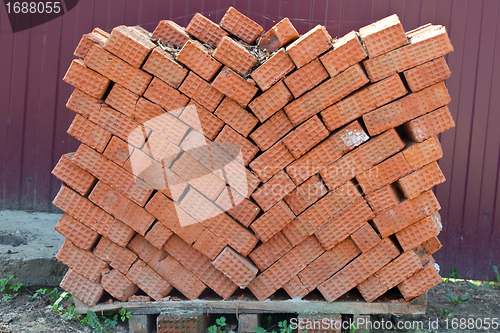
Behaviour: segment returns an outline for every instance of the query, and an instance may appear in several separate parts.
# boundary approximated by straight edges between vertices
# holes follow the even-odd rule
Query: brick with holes
[[[279,81],[269,89],[259,96],[252,101],[249,105],[250,108],[261,122],[263,122],[269,118],[277,112],[293,99],[292,95],[286,87],[282,80]]]
[[[333,77],[349,67],[359,62],[368,56],[362,44],[358,33],[352,30],[351,32],[333,42],[333,49],[320,57],[321,62],[331,77]]]
[[[212,86],[239,104],[243,107],[246,107],[258,91],[258,88],[254,85],[250,83],[232,70],[228,67],[225,66],[219,73],[212,83]]]
[[[259,123],[258,119],[235,102],[227,97],[226,96],[214,113],[216,116],[229,125],[240,134],[247,138],[248,136],[255,126]]]
[[[74,153],[69,153],[63,155],[52,171],[52,174],[79,193],[83,196],[87,195],[96,182],[96,178],[90,174],[73,163],[72,160]]]
[[[69,98],[66,104],[66,107],[71,110],[85,118],[87,118],[91,112],[100,108],[102,104],[102,101],[92,97],[79,89],[75,88]]]
[[[321,121],[318,116],[314,116],[298,127],[291,133],[284,138],[283,142],[287,147],[295,158],[298,159],[316,145],[328,136],[329,132]]]
[[[104,291],[101,284],[91,281],[75,271],[70,268],[66,273],[60,284],[60,287],[69,292],[75,297],[90,306],[94,306],[101,299],[104,294]]]
[[[158,25],[153,32],[151,38],[158,39],[167,44],[171,44],[179,47],[183,47],[185,43],[191,39],[185,31],[185,29],[174,22],[169,20],[161,20]]]
[[[142,68],[149,73],[157,77],[170,85],[174,88],[178,88],[186,76],[189,71],[176,61],[182,62],[179,58],[179,56],[175,59],[170,53],[164,50],[160,47],[154,48],[144,64]]]
[[[215,259],[227,245],[225,242],[220,239],[208,229],[206,228],[201,234],[200,236],[193,245],[193,249],[194,248],[212,260],[216,260]]]
[[[290,243],[282,233],[278,231],[271,239],[266,242],[264,242],[255,248],[249,255],[249,257],[256,266],[262,271],[266,270],[266,269],[292,249],[292,245]]]
[[[262,34],[263,30],[261,26],[238,11],[233,7],[229,7],[229,8],[224,15],[219,24],[222,28],[245,41],[247,43],[252,44],[255,40],[258,37]]]
[[[293,25],[288,18],[284,18],[279,22],[275,25],[268,31],[261,36],[258,41],[258,46],[270,52],[274,52],[292,42],[301,36],[299,34],[296,30]]]
[[[229,37],[222,37],[214,52],[213,53],[213,57],[225,65],[229,67],[237,73],[242,76],[244,76],[249,73],[252,68],[258,64],[259,60],[248,50],[241,44],[235,41]]]
[[[261,150],[266,150],[272,146],[284,136],[293,129],[293,126],[283,110],[280,110],[273,115],[269,118],[260,126],[254,131],[250,134],[250,138],[254,141]]]
[[[57,253],[56,258],[63,263],[92,282],[99,283],[102,273],[108,271],[108,264],[94,256],[93,254],[77,247],[70,241],[67,239]]]
[[[103,46],[104,49],[120,58],[136,68],[140,68],[143,63],[150,53],[156,46],[148,37],[134,29],[123,25],[114,27],[106,42]]]
[[[82,59],[74,59],[71,64],[62,80],[92,97],[98,99],[103,98],[111,82],[108,78],[88,68]]]
[[[283,284],[283,288],[291,298],[297,298],[295,297],[301,298],[309,294],[309,291],[304,285],[301,281],[299,277],[296,275],[289,281],[284,285]]]
[[[199,13],[196,13],[191,20],[186,28],[186,32],[203,42],[209,44],[213,46],[217,46],[220,42],[223,37],[228,36],[228,33],[221,29],[218,25],[214,23],[209,19]]]
[[[258,272],[258,268],[248,259],[242,256],[238,253],[229,247],[225,247],[224,249],[217,257],[213,262],[212,265],[220,271],[235,283],[239,286],[240,289],[245,289],[252,280],[254,279]]]
[[[273,55],[266,61],[262,64],[255,70],[251,74],[251,76],[262,90],[265,91],[293,70],[295,69],[295,66],[287,54],[284,49],[281,49]]]
[[[447,106],[441,108],[417,118],[410,121],[404,124],[404,128],[409,135],[412,140],[417,142],[421,142],[429,138],[445,131],[455,126],[453,118]]]
[[[315,58],[329,50],[332,46],[331,37],[324,26],[318,25],[286,47],[287,52],[297,67],[299,68],[305,65]]]
[[[361,38],[370,58],[373,58],[382,54],[387,53],[397,48],[408,44],[408,40],[398,16],[395,14],[388,17],[361,28],[359,33]]]
[[[329,77],[327,72],[323,66],[319,59],[315,59],[306,65],[295,71],[284,79],[285,84],[292,94],[297,98],[306,92],[310,90]]]
[[[193,71],[205,80],[210,82],[215,76],[222,66],[222,64],[220,63],[211,56],[209,49],[204,46],[198,41],[188,40],[177,55],[176,60],[183,64]]]
[[[376,232],[370,225],[371,224],[367,223],[360,228],[354,232],[351,236],[352,239],[361,251],[363,253],[370,251],[373,247],[377,246],[381,241],[380,236]]]
[[[206,288],[206,285],[193,273],[172,256],[169,256],[159,262],[157,269],[157,273],[170,283],[179,291],[190,300],[198,298]]]
[[[256,191],[251,196],[264,211],[268,211],[273,205],[283,198],[288,194],[296,188],[296,187],[289,177],[284,171],[281,171],[274,176],[268,182],[263,185]]]
[[[127,300],[138,291],[138,287],[123,274],[116,270],[112,270],[108,273],[103,275],[101,283],[104,290],[105,290],[113,297],[123,302]]]
[[[70,214],[65,213],[59,220],[54,229],[67,239],[71,241],[74,245],[89,252],[99,237],[98,233],[74,218]]]

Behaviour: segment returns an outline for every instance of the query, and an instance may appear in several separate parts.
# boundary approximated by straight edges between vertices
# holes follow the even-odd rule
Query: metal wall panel
[[[494,52],[500,45],[498,17],[500,8],[498,0],[343,0],[237,0],[81,0],[71,12],[45,24],[13,35],[3,7],[0,16],[0,209],[15,209],[45,211],[56,211],[50,202],[59,189],[59,181],[49,173],[62,154],[76,150],[78,142],[65,133],[75,115],[64,107],[72,88],[61,80],[73,57],[72,53],[82,34],[90,32],[96,26],[108,31],[119,24],[140,25],[151,32],[160,19],[171,19],[185,27],[194,13],[200,12],[218,23],[228,6],[234,6],[267,29],[284,17],[289,17],[301,34],[318,24],[325,25],[332,36],[337,37],[394,13],[399,15],[407,31],[429,22],[446,26],[456,51],[446,57],[453,74],[447,83],[452,99],[450,109],[457,123],[455,128],[440,135],[445,157],[439,162],[448,181],[437,187],[436,192],[442,206],[443,231],[440,237],[445,247],[435,255],[442,268],[442,274],[446,275],[456,266],[460,277],[480,279],[494,279],[492,265],[500,265],[500,200],[499,193],[500,123],[500,61],[500,52]]]

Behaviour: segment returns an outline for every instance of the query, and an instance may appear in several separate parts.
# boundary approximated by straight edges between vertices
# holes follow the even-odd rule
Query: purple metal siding
[[[72,54],[82,34],[90,32],[96,26],[108,31],[119,24],[140,25],[152,32],[160,19],[171,19],[185,27],[196,12],[200,12],[218,23],[228,6],[234,6],[267,29],[284,17],[289,17],[301,34],[318,24],[325,25],[332,36],[337,37],[394,13],[399,15],[407,31],[429,22],[446,26],[456,51],[446,57],[453,74],[447,83],[452,99],[450,109],[457,123],[455,128],[439,135],[445,152],[440,164],[447,179],[446,183],[438,186],[435,191],[442,205],[443,232],[440,237],[445,247],[435,255],[446,276],[454,265],[462,278],[493,279],[492,265],[500,265],[500,199],[499,195],[500,115],[496,108],[500,103],[500,53],[494,50],[500,46],[499,25],[499,2],[495,0],[474,1],[458,0],[411,0],[402,1],[380,0],[312,0],[252,0],[248,1],[224,0],[179,1],[169,0],[81,0],[74,9],[60,18],[29,30],[12,34],[5,10],[1,9],[0,22],[0,180],[0,208],[45,211],[54,211],[51,201],[59,187],[59,182],[49,173],[61,155],[76,149],[78,142],[65,133],[74,115],[64,107],[72,88],[61,80],[72,59]]]

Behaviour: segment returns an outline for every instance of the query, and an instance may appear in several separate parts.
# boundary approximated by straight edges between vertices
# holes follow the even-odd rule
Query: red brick
[[[213,57],[225,65],[231,68],[237,73],[242,76],[244,76],[249,73],[251,69],[259,63],[259,60],[251,53],[241,44],[235,41],[231,38],[226,36],[221,39],[217,47],[213,53]]]
[[[330,140],[326,140],[307,153],[298,160],[289,165],[286,169],[287,172],[296,185],[298,185],[302,183],[310,177],[328,165],[336,161],[342,156],[340,152]]]
[[[406,35],[410,38],[410,44],[374,58],[366,60],[363,63],[369,77],[372,82],[378,81],[395,73],[401,72],[442,56],[446,55],[454,50],[447,33],[445,27],[437,25],[430,25],[422,29]]]
[[[259,301],[263,301],[270,296],[290,280],[297,274],[324,252],[324,250],[314,236],[309,237],[285,255],[265,271],[254,279],[248,286],[251,292],[256,296]]]
[[[441,243],[437,237],[433,237],[420,244],[427,255],[431,255],[438,251],[438,250],[442,248],[442,244]]]
[[[222,28],[245,41],[247,43],[252,44],[255,40],[258,37],[262,34],[263,28],[258,24],[232,7],[229,7],[219,24]]]
[[[187,77],[182,84],[179,89],[180,91],[188,96],[193,99],[208,110],[212,112],[217,108],[224,96],[223,94],[213,87],[207,82],[202,79],[192,72],[190,72]]]
[[[293,99],[292,94],[288,90],[282,80],[278,82],[268,90],[252,101],[249,105],[250,108],[261,122],[263,122],[269,118],[277,112]]]
[[[329,50],[333,44],[330,36],[324,26],[318,25],[286,47],[287,52],[297,67],[299,68],[305,65],[315,58]]]
[[[119,246],[111,241],[107,238],[101,236],[100,240],[94,249],[93,254],[100,259],[109,263],[112,268],[116,269],[122,273],[126,274],[130,268],[132,264],[136,261],[137,257],[133,252],[128,249]]]
[[[126,142],[115,136],[113,136],[104,151],[103,156],[104,156],[118,165],[123,166],[133,151],[134,147],[126,143]]]
[[[440,221],[440,217],[438,213],[433,214],[397,232],[396,235],[397,239],[404,251],[408,251],[414,249],[420,244],[429,239],[436,236],[441,232],[442,226]]]
[[[302,96],[285,107],[285,111],[293,124],[297,125],[303,122],[312,116],[318,113],[367,83],[368,79],[360,65],[357,64],[347,69],[338,75],[326,81],[317,87]]]
[[[56,256],[57,259],[84,277],[93,282],[99,283],[100,281],[101,274],[108,269],[108,264],[94,256],[94,255],[77,247],[72,243],[70,241],[66,240],[58,252]]]
[[[321,121],[318,116],[314,116],[308,120],[283,139],[283,142],[294,156],[295,158],[299,158],[324,139],[328,136],[329,132]]]
[[[329,77],[327,72],[319,60],[320,59],[315,59],[306,65],[295,71],[284,79],[284,81],[287,87],[294,96],[296,98],[313,88],[323,81]]]
[[[439,184],[444,182],[446,180],[437,162],[432,162],[432,163],[417,170],[398,180],[397,184],[402,191],[405,197],[409,199],[413,199],[423,192],[429,190],[433,187]]]
[[[280,141],[263,153],[253,160],[249,165],[256,174],[258,175],[262,182],[266,182],[273,176],[288,165],[295,160],[293,156],[283,143],[284,142]]]
[[[211,230],[217,236],[232,247],[237,251],[245,256],[255,247],[257,240],[249,231],[224,213],[212,202],[207,199],[195,190],[191,188],[181,202],[180,207],[203,225]]]
[[[322,245],[326,250],[331,250],[333,249],[346,239],[348,239],[349,234],[346,229],[346,223],[342,216],[339,215],[333,219],[329,222],[325,224],[322,228],[314,232],[315,235]]]
[[[286,238],[280,231],[268,241],[261,244],[254,249],[249,255],[250,258],[255,265],[262,271],[266,270],[270,266],[279,259],[291,250],[292,246]]]
[[[288,44],[301,36],[299,34],[296,30],[293,25],[288,18],[284,18],[279,22],[275,25],[268,31],[261,36],[258,41],[258,46],[262,49],[264,49],[270,52],[274,52],[280,48]]]
[[[67,185],[72,188],[83,196],[86,196],[90,191],[96,181],[96,178],[87,172],[71,162],[74,155],[74,153],[69,153],[62,156],[57,164],[52,171],[52,174],[62,181]]]
[[[243,164],[247,166],[260,149],[255,146],[248,140],[226,125],[218,135],[215,141],[219,147],[229,154],[232,158],[240,160],[240,153],[241,155]]]
[[[209,229],[205,229],[193,245],[193,248],[199,251],[212,260],[214,260],[221,252],[225,248],[227,244],[214,235]]]
[[[72,136],[81,142],[84,143],[100,152],[102,152],[111,138],[111,134],[107,131],[101,128],[80,115],[76,115],[67,132]]]
[[[398,288],[406,300],[408,301],[423,294],[428,290],[442,282],[442,278],[441,278],[436,270],[430,262],[429,264],[425,265],[424,268],[409,278],[398,285]]]
[[[352,179],[363,173],[364,169],[358,155],[356,151],[350,153],[345,155],[319,172],[323,180],[326,185],[330,190],[334,190],[343,184]]]
[[[131,118],[134,116],[134,110],[140,96],[132,92],[117,84],[114,84],[105,101],[107,104],[117,110]]]
[[[367,195],[376,190],[384,186],[388,185],[411,172],[412,170],[401,152],[392,157],[356,176],[356,178],[364,192]]]
[[[140,260],[139,260],[133,264],[126,276],[129,279],[141,289],[145,292],[156,301],[160,300],[168,295],[173,288],[167,281],[155,272],[155,271]]]
[[[453,118],[447,106],[446,106],[426,114],[418,118],[412,120],[404,124],[405,131],[409,134],[409,136],[412,140],[417,142],[421,142],[427,139],[455,126]]]
[[[188,40],[177,55],[176,60],[180,62],[186,66],[191,70],[207,81],[211,81],[220,69],[222,65],[216,60],[212,57],[209,50],[198,41]]]
[[[314,175],[308,180],[302,184],[284,198],[285,201],[295,215],[298,215],[323,196],[329,192],[321,180],[318,175]]]
[[[406,71],[404,73],[405,78],[411,91],[415,92],[423,89],[434,84],[444,80],[450,77],[451,72],[443,56],[434,60],[428,62]]]
[[[410,251],[412,252],[406,252],[378,271],[377,271],[376,275],[381,283],[382,283],[389,289],[393,288],[421,269],[423,268],[419,258],[415,253],[416,252]]]
[[[139,295],[131,295],[127,301],[128,302],[150,302],[152,300],[151,297],[147,296]]]
[[[216,24],[207,18],[197,12],[193,17],[190,22],[186,28],[186,32],[203,42],[209,44],[213,46],[217,46],[220,42],[223,37],[229,34],[223,30]]]
[[[128,299],[138,291],[138,287],[133,283],[124,275],[117,270],[112,270],[108,273],[103,275],[102,280],[102,287],[113,297],[123,302],[127,301]]]
[[[69,240],[76,246],[84,250],[89,251],[93,246],[99,236],[99,234],[82,223],[71,216],[69,214],[65,213],[59,220],[54,229]]]
[[[393,208],[399,204],[399,195],[396,189],[395,185],[390,184],[366,196],[365,197],[371,208],[376,215],[381,214],[390,209]]]
[[[188,104],[189,98],[180,93],[169,85],[159,79],[155,77],[151,82],[144,94],[144,96],[153,102],[159,105],[164,109],[169,112],[176,112],[174,111],[182,108]]]
[[[88,51],[92,45],[96,44],[100,46],[103,46],[109,36],[108,33],[96,27],[93,32],[83,35],[73,54],[75,56],[84,59],[88,52]],[[96,29],[100,30],[102,33],[95,31]]]
[[[188,105],[183,111],[179,118],[181,120],[188,125],[201,133],[211,140],[214,140],[217,135],[221,130],[224,125],[223,121],[200,105],[193,101],[191,101]]]
[[[74,59],[71,64],[62,80],[64,81],[94,98],[99,99],[103,98],[106,92],[111,81],[107,77],[103,76],[87,67],[83,60],[79,59]]]
[[[252,194],[252,197],[263,210],[266,211],[270,209],[273,205],[283,198],[288,194],[295,189],[295,185],[284,171],[281,171],[278,173],[266,183],[262,185],[259,189]]]
[[[274,145],[278,141],[286,134],[292,130],[293,126],[283,110],[280,110],[272,116],[254,131],[250,136],[253,140],[259,147],[263,151]]]
[[[194,274],[182,264],[170,255],[160,262],[157,269],[157,273],[170,283],[179,291],[190,300],[197,299],[206,288],[206,285]]]
[[[147,187],[151,188],[164,190],[168,188],[167,183],[171,181],[173,173],[168,169],[163,169],[162,163],[155,160],[141,150],[135,149],[131,155],[129,161],[126,163],[130,165],[130,171],[137,179],[144,183]],[[164,162],[168,166],[170,162],[174,159],[178,152],[174,155],[167,155]],[[146,145],[145,149],[148,153],[152,153]],[[157,159],[161,159],[158,156]]]
[[[164,50],[160,47],[155,47],[142,67],[144,70],[160,79],[175,88],[178,88],[186,76],[189,71],[177,62],[178,61],[183,62],[179,59],[180,53],[176,59],[168,52]]]
[[[165,244],[169,237],[173,235],[173,232],[169,230],[169,229],[165,227],[159,222],[156,222],[151,228],[145,235],[145,239],[149,241],[152,245],[161,250]]]
[[[354,232],[351,236],[352,239],[361,251],[362,253],[366,253],[376,246],[382,241],[380,237],[375,230],[371,227],[369,223],[365,223],[361,228]]]
[[[259,86],[264,92],[281,79],[296,67],[287,54],[284,49],[281,49],[273,55],[255,70],[251,74],[251,76]]]
[[[360,36],[367,51],[370,58],[373,58],[377,56],[391,51],[404,45],[408,44],[408,40],[405,34],[405,32],[397,15],[394,14],[390,16],[364,27],[360,28]]]
[[[146,89],[152,78],[150,75],[132,66],[98,46],[94,45],[90,49],[85,59],[85,65],[108,78],[114,82],[119,84],[125,88],[139,95],[141,95]],[[98,98],[103,96],[95,96]]]
[[[353,233],[357,230],[366,222],[371,219],[375,217],[373,212],[365,200],[360,200],[344,212],[341,215],[344,220],[345,224],[344,228],[346,229],[349,234]],[[353,238],[353,239],[361,250],[363,246]]]
[[[87,118],[91,112],[95,110],[99,110],[103,102],[88,95],[79,89],[75,88],[69,98],[66,104],[67,108],[75,112],[85,118]]]
[[[186,42],[190,39],[189,35],[185,32],[185,29],[174,22],[169,20],[161,20],[156,28],[152,34],[151,38],[158,39],[167,45],[171,44],[178,47],[183,47]]]
[[[416,170],[439,159],[443,156],[443,153],[441,145],[437,137],[434,136],[420,143],[410,143],[404,151],[403,149],[403,154],[409,164],[413,170]]]
[[[229,247],[225,247],[225,248],[217,257],[212,264],[215,268],[224,273],[228,277],[236,284],[241,288],[239,289],[245,289],[252,280],[254,279],[258,272],[258,268],[248,259],[242,256],[238,253],[233,250]]]
[[[219,196],[215,202],[218,206],[228,213],[232,217],[237,220],[243,225],[247,227],[252,223],[260,211],[260,208],[249,200],[240,195],[237,191],[227,186]]]
[[[264,242],[269,241],[274,235],[280,231],[289,223],[296,217],[283,200],[281,200],[249,226],[251,227],[257,237]]]
[[[294,298],[299,297],[297,298],[301,298],[305,296],[309,293],[309,291],[302,283],[298,276],[296,275],[289,281],[284,285],[283,284],[283,289],[287,292],[290,297]]]
[[[69,214],[93,230],[97,230],[101,223],[108,223],[113,221],[113,217],[100,208],[96,206],[90,201],[69,188],[66,185],[62,184],[60,189],[52,203],[57,207]]]
[[[108,220],[101,222],[97,230],[98,233],[103,236],[108,238],[112,241],[120,246],[125,247],[135,234],[134,230],[121,221],[117,219]]]
[[[389,290],[383,283],[381,283],[377,275],[375,273],[358,285],[357,288],[367,303],[371,303],[384,294]]]
[[[210,318],[208,314],[195,311],[182,311],[182,316],[180,316],[178,312],[174,311],[174,312],[160,314],[157,319],[157,333],[183,332],[204,333],[210,323]]]
[[[95,151],[84,145],[81,145],[75,154],[73,162],[82,168],[110,186],[122,194],[141,206],[143,206],[149,198],[153,191],[150,187],[141,180],[135,178],[129,173],[117,165]]]
[[[104,49],[120,58],[136,68],[140,68],[151,51],[156,45],[146,36],[136,30],[125,26],[121,25],[114,28],[113,29],[109,37],[103,47]]]
[[[127,247],[134,253],[143,261],[150,267],[154,270],[156,270],[159,262],[165,258],[168,254],[163,249],[159,249],[154,246],[147,240],[143,236],[136,234],[134,238],[128,243]]]
[[[347,238],[332,249],[325,252],[298,274],[301,281],[308,290],[311,291],[318,287],[322,283],[340,270],[351,261],[358,256],[361,252],[350,238]]]
[[[365,132],[359,121],[354,121],[341,129],[335,132],[330,136],[330,140],[342,154],[345,154],[363,143],[369,139],[369,136]]]
[[[403,149],[405,144],[394,129],[391,129],[373,138],[361,146],[356,150],[356,154],[359,158],[365,170],[367,170]]]
[[[367,57],[367,54],[359,38],[359,33],[352,31],[339,39],[336,39],[333,43],[333,49],[324,55],[320,57],[321,62],[331,77],[333,77],[349,67],[352,66]]]
[[[61,288],[67,291],[72,295],[89,306],[95,306],[104,294],[104,290],[100,284],[93,282],[87,279],[73,270],[69,269],[62,280],[60,284]]]
[[[254,85],[248,82],[243,78],[228,67],[225,66],[219,73],[215,79],[212,83],[213,88],[214,87],[225,95],[241,105],[242,107],[246,107],[258,91],[258,88]]]
[[[226,300],[231,296],[238,287],[238,286],[213,266],[211,260],[198,251],[187,244],[175,235],[170,238],[165,247],[166,251],[188,269],[192,272],[211,289]]]
[[[226,97],[221,103],[217,109],[214,114],[227,124],[229,125],[239,133],[245,137],[247,137],[255,126],[259,123],[258,119],[249,112],[247,111],[232,100]]]
[[[110,187],[100,181],[97,184],[89,196],[89,199],[117,218],[119,219],[143,236],[154,221],[154,217],[143,208],[139,206],[115,191]]]

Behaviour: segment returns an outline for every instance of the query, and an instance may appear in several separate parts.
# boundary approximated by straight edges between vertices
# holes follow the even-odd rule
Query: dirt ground
[[[393,329],[373,329],[371,332],[500,332],[500,327],[496,330],[491,327],[487,329],[476,329],[480,323],[486,324],[486,318],[496,318],[500,326],[500,288],[498,284],[493,286],[489,285],[485,286],[473,284],[467,281],[444,282],[431,290],[429,294],[427,315],[413,316],[372,316],[371,321],[375,328],[375,322],[390,322],[394,327],[398,321],[403,325],[414,325],[414,328],[401,330]],[[25,290],[9,301],[0,300],[0,333],[34,332],[61,333],[69,332],[73,333],[92,332],[91,328],[86,324],[82,324],[79,320],[63,320],[59,314],[47,310],[48,301],[44,301],[39,297],[33,298],[31,292]],[[460,324],[470,318],[474,320],[474,329],[460,329]],[[470,296],[468,300],[455,304],[447,297],[448,293],[459,298]],[[115,332],[128,333],[126,324],[116,326]],[[439,328],[429,328],[429,319],[434,326],[437,318]],[[446,317],[443,317],[441,309],[445,312],[453,311]],[[448,319],[448,329],[446,329],[446,318]],[[458,325],[455,330],[451,325]],[[466,325],[471,325],[468,321]],[[418,327],[417,323],[422,326]]]

